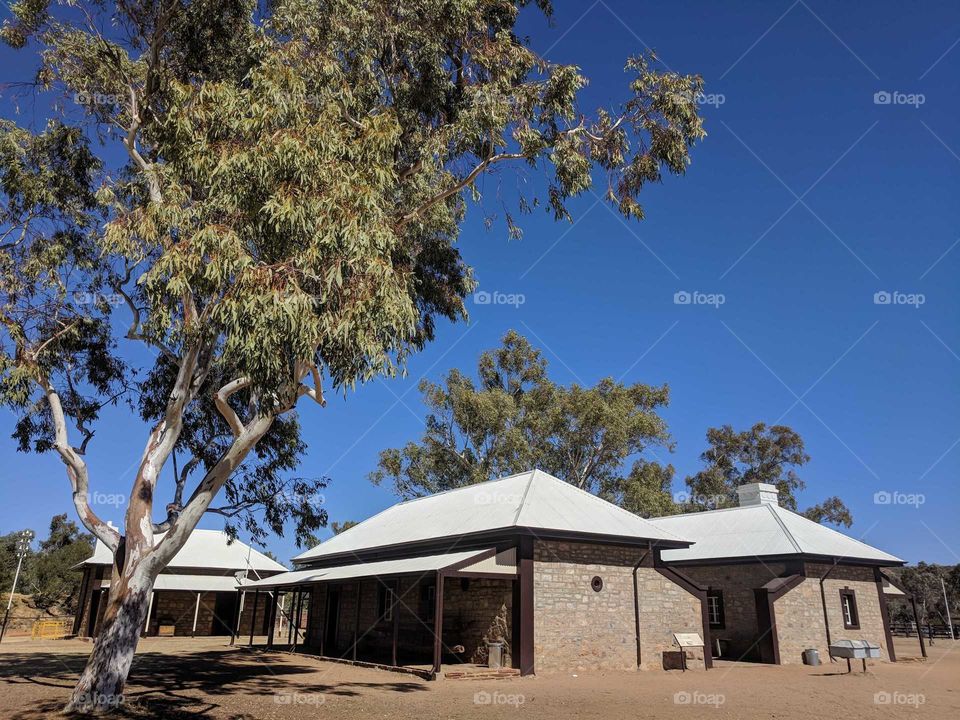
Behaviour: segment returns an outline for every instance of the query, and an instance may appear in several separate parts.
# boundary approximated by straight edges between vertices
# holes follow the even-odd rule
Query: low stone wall
[[[534,546],[534,623],[535,671],[539,673],[564,670],[637,669],[637,631],[633,572],[635,566],[647,553],[643,549],[602,545],[537,540]],[[641,668],[662,667],[664,651],[674,649],[673,632],[702,632],[700,600],[649,566],[653,559],[646,555],[647,565],[637,569],[640,620]],[[595,576],[602,580],[603,588],[596,592],[590,584]]]

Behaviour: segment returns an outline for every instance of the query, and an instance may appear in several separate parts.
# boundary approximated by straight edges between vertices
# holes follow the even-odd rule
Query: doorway
[[[215,594],[214,613],[211,634],[215,636],[219,636],[232,635],[232,625],[236,617],[237,609],[237,594],[229,592],[219,592]]]
[[[778,653],[776,645],[777,640],[774,636],[776,629],[772,613],[772,604],[769,599],[769,592],[766,588],[754,589],[758,634],[756,645],[759,656],[759,662],[771,664],[779,664]]]

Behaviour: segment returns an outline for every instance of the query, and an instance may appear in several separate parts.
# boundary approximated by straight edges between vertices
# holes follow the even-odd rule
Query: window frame
[[[382,582],[378,584],[377,607],[378,622],[392,622],[393,618],[393,611],[395,603],[395,592],[394,587]]]
[[[725,611],[723,593],[722,589],[714,588],[707,589],[707,610],[708,624],[710,629],[725,629]],[[717,620],[713,620],[711,609],[711,599],[715,600]]]
[[[846,587],[839,590],[840,598],[840,606],[844,629],[853,630],[860,630],[860,622],[855,590]],[[848,622],[848,607],[850,612],[850,619]]]

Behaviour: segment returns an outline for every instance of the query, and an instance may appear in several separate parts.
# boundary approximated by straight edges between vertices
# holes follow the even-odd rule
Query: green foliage
[[[331,528],[335,535],[340,533],[351,528],[358,524],[358,521],[346,520],[341,522],[335,521],[331,522]]]
[[[650,448],[670,445],[668,430],[656,411],[669,402],[669,388],[638,384],[626,386],[607,377],[593,387],[561,386],[548,379],[546,359],[522,336],[512,330],[505,335],[501,347],[483,353],[479,360],[476,382],[458,370],[451,370],[440,385],[424,379],[419,386],[429,411],[423,438],[400,449],[386,449],[380,453],[378,468],[370,476],[373,483],[392,482],[398,495],[408,498],[456,488],[539,467],[583,489],[602,494],[639,513],[652,514],[669,508],[669,485],[673,470],[644,460],[636,463],[627,477],[621,477],[622,467],[628,458]]]
[[[183,461],[169,476],[166,529],[197,522],[195,510],[221,511],[233,533],[241,523],[256,539],[294,515],[298,542],[327,519],[309,500],[327,479],[285,481],[304,449],[293,407],[305,393],[323,405],[322,381],[340,391],[398,369],[434,335],[437,319],[458,320],[474,282],[456,244],[469,199],[480,201],[477,178],[509,163],[536,168],[547,176],[543,197],[520,197],[518,204],[568,218],[568,201],[600,182],[607,199],[627,216],[642,217],[639,192],[666,172],[684,173],[693,143],[705,136],[695,100],[703,81],[660,69],[652,56],[628,59],[626,98],[618,111],[585,116],[576,97],[587,81],[576,67],[541,59],[513,31],[526,0],[418,0],[408,3],[288,0],[262,5],[249,0],[97,3],[81,14],[68,2],[21,0],[0,34],[10,46],[39,51],[38,84],[64,98],[60,117],[38,134],[6,122],[0,125],[0,220],[5,231],[0,248],[0,402],[19,414],[16,436],[21,449],[56,450],[67,465],[81,521],[103,537],[111,533],[84,502],[88,472],[83,458],[103,406],[128,401],[153,428],[133,490],[127,531],[152,512],[157,478],[171,454]],[[494,453],[482,451],[476,467],[443,480],[457,484],[533,457],[586,488],[611,480],[622,457],[666,435],[653,410],[666,401],[666,390],[604,382],[592,389],[537,387],[548,413],[510,435]],[[473,412],[485,418],[508,411],[509,396],[490,392]],[[120,346],[145,344],[154,354],[145,364],[127,368]],[[535,429],[545,438],[533,449],[522,435]],[[583,457],[564,456],[560,447],[582,446]],[[118,148],[128,159],[121,167],[108,165]],[[125,333],[116,332],[122,314],[130,319]],[[603,438],[600,450],[587,452],[589,442]],[[82,110],[84,128],[69,125]]]
[[[891,573],[915,598],[921,624],[947,625],[947,613],[944,601],[944,587],[946,591],[952,620],[957,623],[960,616],[960,564],[952,566],[920,562],[916,565],[884,571]],[[913,616],[905,604],[897,608],[895,620],[899,622],[913,622]]]
[[[706,435],[709,446],[700,456],[705,468],[685,480],[690,495],[684,511],[697,511],[737,506],[737,486],[753,483],[765,483],[777,486],[780,505],[796,511],[797,505],[796,494],[806,486],[794,470],[810,461],[801,436],[788,426],[778,425],[768,427],[761,422],[739,433],[729,425],[708,429]],[[828,522],[849,527],[852,523],[852,517],[849,510],[838,497],[834,496],[802,513],[816,522]]]
[[[34,606],[46,610],[56,605],[66,612],[75,612],[81,579],[81,573],[73,567],[90,557],[93,552],[93,537],[80,531],[76,523],[67,519],[66,513],[52,517],[47,539],[41,541],[39,551],[31,561],[29,585],[24,586],[24,591],[32,593]]]

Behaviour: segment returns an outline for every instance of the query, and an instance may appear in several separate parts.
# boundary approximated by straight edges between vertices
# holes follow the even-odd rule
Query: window
[[[381,621],[391,621],[393,617],[394,591],[385,585],[381,584],[378,587],[377,614]]]
[[[712,589],[707,591],[707,607],[709,627],[712,629],[723,629],[725,624],[724,613],[723,595],[721,590],[717,589]]]
[[[855,591],[848,588],[840,590],[841,607],[843,618],[844,629],[860,629],[856,600]]]

